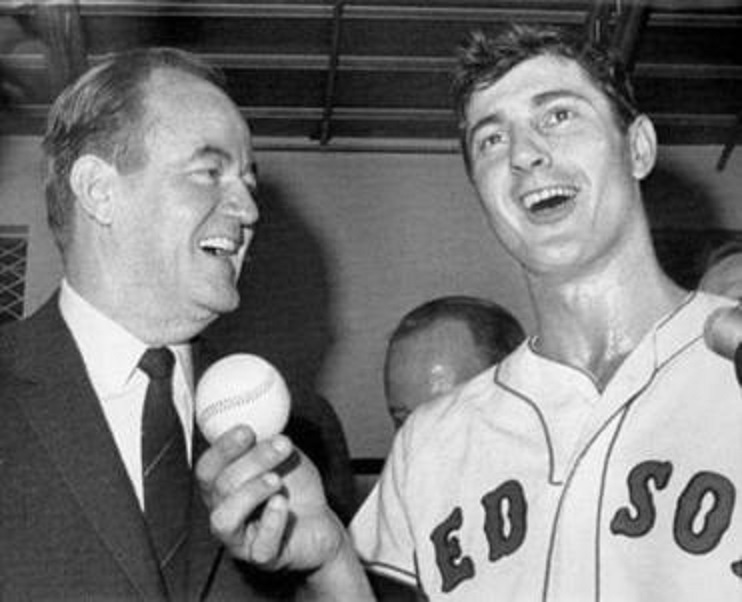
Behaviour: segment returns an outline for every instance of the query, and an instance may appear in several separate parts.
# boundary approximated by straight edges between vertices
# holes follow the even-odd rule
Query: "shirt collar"
[[[733,306],[735,301],[700,292],[694,292],[688,294],[678,306],[658,321],[626,359],[608,385],[606,392],[622,381],[629,380],[635,384],[645,379],[634,377],[640,372],[648,377],[680,351],[703,336],[704,325],[710,313],[718,307]],[[494,379],[506,387],[534,400],[555,395],[557,390],[568,390],[572,394],[579,392],[587,398],[599,396],[591,375],[572,367],[546,358],[533,351],[531,340],[525,342],[499,365]],[[632,374],[632,378],[623,378],[628,373]]]
[[[59,304],[61,313],[71,332],[83,357],[89,376],[99,396],[103,398],[124,388],[135,373],[139,360],[148,346],[119,324],[104,314],[85,299],[73,288],[67,280],[63,279],[60,289]],[[188,344],[169,346],[176,354],[176,362],[189,390],[193,390],[190,349]]]

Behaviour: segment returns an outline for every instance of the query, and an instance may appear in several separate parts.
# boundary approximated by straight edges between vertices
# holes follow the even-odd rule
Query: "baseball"
[[[239,424],[245,424],[251,427],[260,441],[282,431],[288,420],[290,409],[290,394],[283,378],[274,366],[258,356],[249,354],[234,354],[225,357],[210,366],[199,381],[196,391],[196,417],[198,425],[205,436],[212,443],[227,430]]]

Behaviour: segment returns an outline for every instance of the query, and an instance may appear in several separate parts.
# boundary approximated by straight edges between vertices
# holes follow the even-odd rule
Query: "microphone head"
[[[742,342],[742,310],[741,306],[720,308],[711,313],[706,321],[704,329],[704,338],[707,345],[710,349],[723,357],[734,360],[737,349]]]
[[[262,358],[255,355],[242,353],[225,356],[208,368],[198,383],[195,396],[196,418],[199,427],[211,444],[226,431],[239,424],[246,424],[254,431],[258,440],[265,439],[281,432],[287,423],[291,405],[289,392],[284,380],[275,367]]]

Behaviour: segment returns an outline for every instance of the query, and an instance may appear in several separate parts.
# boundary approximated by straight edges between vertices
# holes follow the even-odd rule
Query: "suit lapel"
[[[164,600],[164,589],[139,505],[102,411],[86,373],[81,356],[58,310],[57,299],[55,295],[28,323],[31,335],[20,342],[28,347],[19,351],[25,376],[33,385],[33,390],[24,403],[24,409],[31,424],[95,530],[145,600]]]
[[[223,549],[217,539],[211,534],[209,525],[210,521],[208,509],[202,499],[198,485],[194,477],[193,497],[191,503],[191,530],[189,536],[189,553],[188,586],[190,600],[202,600],[207,595],[210,585],[210,581],[220,559]],[[208,351],[201,340],[197,338],[192,345],[192,353],[195,383],[208,365]],[[194,469],[200,455],[208,449],[208,443],[195,424],[193,437],[192,454]]]

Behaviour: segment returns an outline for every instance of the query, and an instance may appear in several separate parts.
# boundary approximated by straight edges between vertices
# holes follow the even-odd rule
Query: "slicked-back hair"
[[[611,51],[593,43],[585,36],[579,36],[570,30],[555,27],[509,24],[495,35],[487,35],[481,31],[472,32],[459,50],[457,67],[454,74],[453,91],[454,105],[459,127],[460,141],[467,171],[471,169],[471,159],[467,145],[467,110],[473,94],[492,85],[520,63],[539,56],[552,56],[576,62],[598,89],[605,94],[620,131],[626,132],[640,112],[636,103],[631,83],[626,70],[618,56]]]
[[[92,154],[112,164],[123,173],[130,173],[145,164],[147,159],[144,144],[144,136],[146,128],[145,101],[146,84],[155,70],[168,69],[180,71],[202,79],[224,89],[225,79],[220,71],[187,52],[172,48],[161,47],[136,49],[111,55],[85,73],[62,92],[51,107],[42,146],[47,159],[46,188],[47,217],[50,228],[63,255],[72,237],[72,217],[74,210],[74,194],[70,186],[70,174],[75,161],[84,154]]]
[[[397,341],[425,330],[442,322],[457,321],[468,327],[477,349],[486,365],[491,365],[500,361],[523,341],[525,334],[518,320],[507,309],[492,301],[477,297],[462,295],[454,295],[435,298],[414,308],[404,316],[389,337],[388,349],[392,347]],[[388,371],[387,365],[384,372]]]

